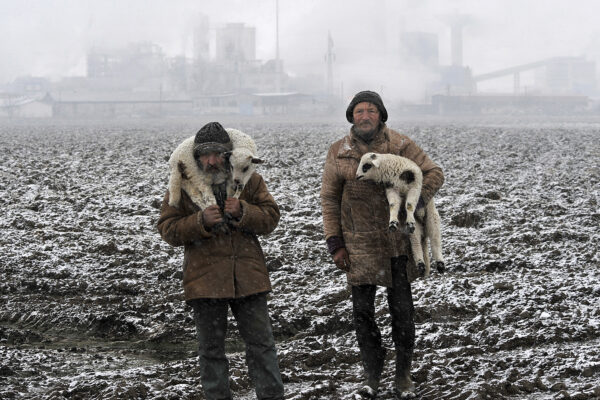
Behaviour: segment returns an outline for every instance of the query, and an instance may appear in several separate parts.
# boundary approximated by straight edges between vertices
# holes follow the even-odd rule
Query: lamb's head
[[[381,161],[378,154],[370,152],[372,153],[367,153],[362,156],[356,174],[357,181],[362,179],[375,181],[379,182],[381,178],[379,173],[380,161]]]
[[[412,188],[421,184],[422,175],[418,166],[408,159],[391,154],[381,154],[369,152],[363,155],[359,164],[356,174],[357,180],[363,179],[395,186],[402,193],[406,193]]]
[[[225,156],[231,169],[231,182],[230,187],[234,197],[238,197],[253,173],[256,169],[256,165],[263,163],[263,160],[256,157],[249,151],[243,148],[233,149],[233,151],[225,153]]]

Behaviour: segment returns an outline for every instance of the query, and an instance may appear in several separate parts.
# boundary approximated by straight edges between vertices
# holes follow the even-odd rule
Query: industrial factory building
[[[64,78],[56,84],[42,78],[30,77],[20,78],[0,91],[0,117],[114,118],[125,117],[154,117],[220,114],[261,115],[324,112],[345,103],[342,78],[334,72],[335,56],[331,31],[325,39],[323,77],[288,75],[279,56],[278,41],[274,59],[262,60],[256,58],[256,28],[242,23],[228,23],[212,28],[208,16],[199,15],[190,36],[192,44],[192,57],[167,57],[159,45],[148,42],[132,43],[122,48],[91,48],[87,55],[87,72],[85,77]],[[441,114],[561,114],[590,112],[592,99],[598,95],[596,63],[581,57],[554,57],[481,73],[464,64],[463,41],[468,39],[469,18],[458,13],[444,19],[449,34],[450,61],[447,65],[440,63],[440,43],[438,33],[400,30],[396,35],[395,59],[400,61],[388,69],[384,78],[393,81],[400,76],[418,86],[418,96],[396,103],[390,98],[387,103],[399,113]],[[499,79],[512,83],[511,88],[501,93],[486,90],[487,85]],[[334,89],[341,82],[341,90]]]

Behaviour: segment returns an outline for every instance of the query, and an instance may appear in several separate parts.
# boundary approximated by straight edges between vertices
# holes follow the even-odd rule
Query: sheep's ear
[[[371,159],[372,157],[372,163],[374,167],[379,168],[380,164],[380,159],[377,158],[372,156]]]
[[[262,159],[256,158],[253,157],[251,161],[252,164],[261,164],[265,162]]]

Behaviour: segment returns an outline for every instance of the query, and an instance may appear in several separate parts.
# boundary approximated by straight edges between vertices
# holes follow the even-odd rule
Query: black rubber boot
[[[366,399],[372,399],[376,398],[382,373],[385,365],[385,360],[387,351],[384,347],[378,352],[370,352],[364,351],[362,352],[363,364],[366,378],[363,387],[360,388],[357,393]]]
[[[411,399],[416,397],[416,389],[411,377],[412,351],[406,351],[400,348],[397,352],[396,366],[395,383],[395,394],[397,399]]]

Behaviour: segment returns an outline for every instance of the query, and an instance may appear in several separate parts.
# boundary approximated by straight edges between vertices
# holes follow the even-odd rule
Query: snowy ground
[[[201,399],[193,325],[180,288],[182,251],[162,242],[155,229],[160,203],[167,184],[167,157],[182,139],[194,133],[205,121],[90,124],[64,123],[0,125],[0,246],[0,399],[36,399]],[[503,121],[393,122],[389,125],[412,136],[444,170],[447,181],[435,200],[442,217],[444,250],[449,272],[412,284],[416,307],[417,339],[413,376],[421,399],[600,399],[600,254],[600,123],[514,122],[509,118]],[[281,208],[283,217],[275,233],[262,239],[274,286],[270,306],[288,399],[346,399],[361,382],[360,360],[351,324],[351,308],[344,276],[331,265],[323,242],[319,198],[322,164],[329,144],[344,135],[349,125],[340,123],[252,122],[234,124],[254,137],[267,164],[259,168]],[[243,345],[232,323],[228,338],[233,388],[237,400],[254,398],[244,362]],[[393,350],[383,290],[377,296],[377,311],[388,349]],[[389,351],[381,398],[389,398],[393,377],[393,351]]]

